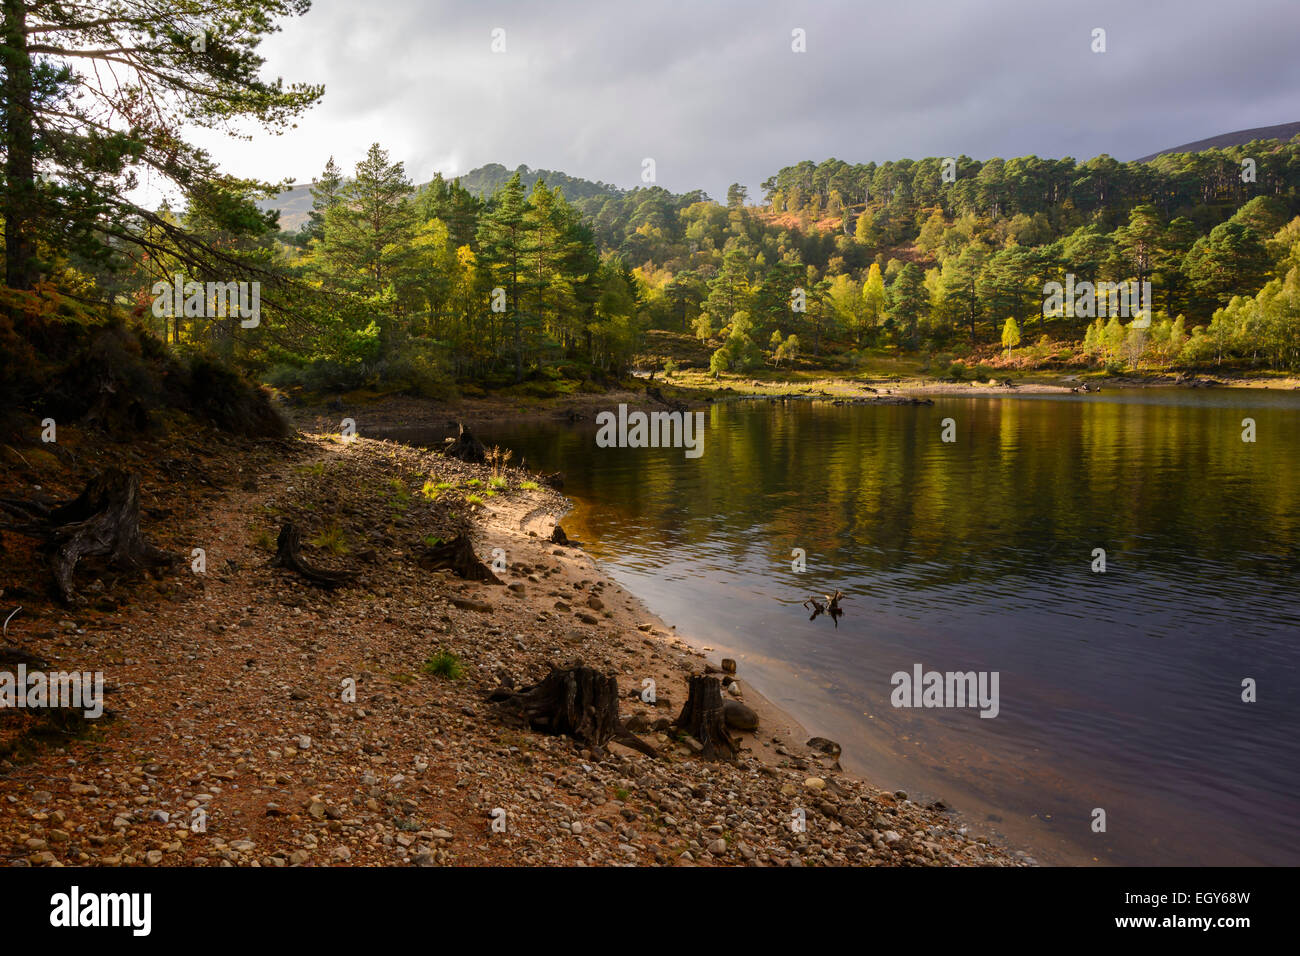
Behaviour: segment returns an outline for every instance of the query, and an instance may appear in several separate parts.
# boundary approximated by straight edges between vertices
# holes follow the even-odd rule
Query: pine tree
[[[308,215],[308,220],[301,230],[308,240],[323,240],[326,214],[339,203],[343,179],[341,171],[335,162],[334,157],[330,156],[320,178],[310,189],[312,200],[312,208]]]
[[[200,203],[230,227],[271,226],[276,216],[256,211],[250,193],[270,186],[221,176],[206,153],[183,140],[183,134],[196,125],[228,130],[238,120],[251,119],[270,130],[281,129],[322,96],[323,87],[261,80],[260,40],[280,28],[279,19],[304,13],[308,5],[294,0],[209,0],[203,3],[158,4],[132,0],[93,4],[3,0],[0,85],[3,119],[0,141],[4,170],[0,192],[0,218],[4,222],[5,286],[22,294],[32,289],[39,274],[50,271],[50,254],[72,253],[100,262],[112,256],[125,244],[140,246],[145,224],[155,230],[147,252],[171,252],[193,270],[224,275],[243,261],[195,237],[128,198],[139,166],[179,187],[191,204]]]
[[[415,199],[416,214],[422,220],[437,218],[447,225],[452,241],[457,247],[469,245],[474,241],[478,218],[483,204],[456,179],[449,182],[439,173],[420,190]]]
[[[333,276],[345,286],[370,297],[378,297],[386,292],[393,273],[401,264],[401,258],[408,253],[414,222],[410,201],[412,189],[401,162],[390,163],[387,153],[376,142],[370,148],[365,159],[357,164],[353,180],[340,189],[337,202],[326,214],[323,253]]]
[[[909,262],[905,265],[889,288],[889,305],[890,313],[900,329],[900,342],[904,347],[913,348],[917,343],[919,316],[929,308],[929,298],[924,283],[924,275],[917,265]]]
[[[579,307],[582,287],[597,265],[593,244],[574,211],[566,202],[559,188],[549,189],[540,178],[532,190],[525,212],[524,255],[525,275],[523,280],[525,307],[566,349],[574,345],[581,325]],[[622,280],[631,298],[630,310],[635,311],[635,282],[620,260],[618,265],[623,273]]]
[[[520,175],[517,170],[492,198],[486,213],[479,221],[478,238],[483,260],[503,289],[509,302],[512,331],[515,382],[523,382],[525,320],[521,310],[520,300],[526,278],[528,235],[533,226],[526,214],[526,199]]]

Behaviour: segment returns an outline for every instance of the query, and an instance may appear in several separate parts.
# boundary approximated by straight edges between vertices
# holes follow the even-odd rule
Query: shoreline
[[[731,400],[774,400],[864,404],[911,404],[908,400],[939,396],[1069,395],[1086,382],[1090,390],[1082,395],[1129,390],[1188,388],[1300,391],[1300,377],[1267,378],[1225,375],[1183,376],[1156,375],[1100,376],[1079,372],[1051,376],[1058,381],[1016,380],[1013,387],[989,382],[943,380],[936,378],[849,378],[838,376],[770,382],[730,374],[704,387],[694,387],[689,380],[638,377],[643,384],[601,392],[524,398],[504,393],[444,400],[393,394],[348,394],[329,401],[300,401],[286,411],[299,427],[326,433],[337,431],[342,418],[364,412],[366,424],[397,435],[405,428],[426,433],[439,427],[453,431],[459,420],[488,423],[545,419],[578,420],[594,418],[596,412],[624,403],[637,409],[662,410],[665,406],[647,393],[646,386],[669,390],[666,397],[694,409]]]
[[[92,561],[76,573],[86,603],[61,608],[32,588],[14,589],[25,610],[9,627],[8,642],[56,668],[106,671],[111,717],[54,748],[42,743],[0,710],[8,748],[0,767],[0,850],[12,865],[1027,865],[972,824],[841,772],[836,757],[807,747],[803,729],[737,674],[742,700],[759,714],[758,734],[744,734],[736,763],[704,761],[666,731],[681,709],[687,676],[709,672],[709,661],[606,574],[578,547],[551,544],[548,529],[568,511],[569,501],[511,468],[490,498],[491,470],[367,436],[354,441],[307,433],[280,443],[245,443],[202,430],[169,439],[106,447],[70,469],[26,451],[11,473],[9,492],[39,484],[65,498],[96,468],[113,463],[141,474],[142,531],[167,552],[186,555],[199,541],[208,549],[205,574],[183,563],[154,577],[107,574]],[[517,726],[486,699],[579,660],[619,679],[621,718],[658,756],[651,758],[614,741],[599,750]],[[502,548],[509,566],[500,585],[462,579],[428,565],[430,543],[467,528],[481,559]],[[359,574],[356,583],[327,592],[270,563],[276,530],[285,520],[300,524],[310,563]],[[10,549],[0,555],[12,580],[30,559]],[[658,685],[653,706],[634,695],[646,677]],[[506,833],[490,829],[497,808],[506,813]],[[202,809],[207,829],[193,833],[188,823]],[[806,831],[791,828],[795,809],[806,818]],[[92,444],[69,427],[69,446]],[[438,657],[456,666],[428,672]],[[355,700],[339,690],[354,680]],[[204,480],[177,480],[181,469]]]
[[[789,736],[806,741],[813,734],[843,740],[853,737],[856,748],[845,747],[840,759],[846,774],[875,788],[887,785],[883,775],[872,768],[873,759],[889,763],[890,753],[872,734],[840,737],[832,724],[844,731],[844,712],[818,699],[817,688],[809,675],[795,677],[784,662],[738,644],[699,637],[688,627],[682,630],[649,607],[644,600],[604,569],[598,559],[592,559],[598,573],[603,575],[615,587],[628,594],[648,618],[664,626],[716,670],[723,656],[737,660],[742,674],[750,664],[755,672],[766,672],[753,684],[747,684],[746,701],[763,715],[768,714],[797,731]],[[986,795],[978,795],[936,782],[936,787],[907,785],[906,792],[923,805],[943,804],[953,819],[988,832],[999,844],[1044,866],[1085,866],[1106,865],[1095,856],[1049,831],[1035,832],[1034,823],[1017,819],[1017,813]],[[600,508],[597,502],[581,501],[581,510]],[[777,689],[785,693],[789,704],[777,702]],[[798,716],[795,710],[804,710],[808,716]],[[955,791],[961,791],[956,802],[952,798]],[[804,702],[801,707],[793,702],[798,698]]]
[[[440,433],[454,434],[460,415],[471,429],[520,418],[518,411],[498,404],[461,406],[439,404],[427,408],[418,399],[399,404],[382,404],[377,410],[381,414],[365,416],[371,427],[382,439],[436,444]],[[999,842],[1035,860],[1046,858],[1049,865],[1097,865],[1097,858],[1046,833],[1037,839],[1030,826],[1012,827],[1016,834],[1005,832],[1008,809],[983,798],[953,812],[953,817],[987,832]],[[609,395],[584,396],[580,402],[559,404],[541,403],[527,410],[526,419],[550,418],[573,423],[576,411],[579,420],[592,418],[595,411],[623,401],[642,408],[661,408],[636,393],[626,391]],[[818,725],[836,716],[813,705],[809,712],[820,714],[823,720],[804,721],[749,684],[745,699],[765,718],[781,722],[788,738],[806,742],[813,734],[806,728]],[[593,573],[637,603],[645,617],[654,621],[661,633],[676,633],[676,625],[670,627],[640,599],[593,562]],[[679,635],[697,656],[717,672],[721,653],[707,641],[684,631]],[[859,780],[873,786],[882,785],[862,762],[846,756],[846,762],[859,764],[849,772]],[[942,789],[933,792],[922,787],[927,802],[950,799]],[[563,512],[557,516],[557,521],[572,513],[576,503],[567,497]],[[730,648],[735,658],[743,662],[745,652],[738,648]],[[599,508],[599,502],[583,502],[583,508]],[[875,752],[880,746],[874,742],[867,748]],[[973,823],[977,812],[986,819]],[[835,736],[822,728],[815,733]],[[305,420],[320,423],[319,416]],[[362,411],[349,407],[349,413]],[[410,422],[412,416],[423,421]]]

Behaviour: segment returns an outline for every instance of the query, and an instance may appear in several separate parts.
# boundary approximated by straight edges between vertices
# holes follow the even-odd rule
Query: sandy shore
[[[301,427],[321,433],[337,432],[345,416],[372,428],[382,428],[385,436],[402,441],[406,429],[412,435],[426,436],[432,428],[444,427],[449,434],[459,420],[479,425],[507,421],[593,419],[597,412],[625,404],[632,408],[661,411],[665,407],[647,393],[646,386],[657,388],[668,398],[698,409],[716,402],[762,400],[811,401],[845,404],[889,404],[919,402],[938,396],[972,396],[1063,395],[1077,393],[1086,398],[1099,392],[1156,388],[1239,388],[1288,391],[1300,389],[1300,377],[1249,377],[1235,374],[1178,376],[1170,375],[1099,376],[1080,372],[1062,372],[1051,377],[1038,372],[1030,379],[1013,374],[1010,379],[954,382],[928,378],[851,378],[830,376],[812,381],[757,380],[727,375],[702,387],[679,388],[683,381],[641,378],[639,386],[597,394],[582,393],[546,399],[493,395],[442,401],[399,395],[382,395],[360,400],[342,398],[295,408],[292,414]],[[1078,391],[1085,383],[1089,392]]]
[[[670,725],[684,703],[686,679],[711,668],[707,660],[598,570],[580,547],[552,545],[549,531],[568,506],[562,497],[508,468],[489,496],[490,471],[400,444],[313,434],[285,443],[241,444],[216,433],[191,432],[166,444],[94,446],[69,430],[69,461],[24,452],[8,471],[7,492],[71,497],[91,471],[112,463],[142,475],[143,531],[160,547],[186,558],[155,578],[116,574],[90,562],[77,573],[82,599],[70,608],[49,601],[38,557],[5,535],[4,579],[25,582],[0,596],[24,609],[9,625],[6,648],[57,669],[102,670],[110,687],[108,714],[73,737],[49,734],[48,720],[31,711],[0,710],[0,851],[11,865],[1017,865],[1023,859],[991,844],[977,826],[840,772],[835,756],[807,747],[808,734],[737,675],[740,697],[760,718],[734,763],[703,761]],[[657,756],[612,743],[599,750],[522,727],[487,699],[495,691],[537,682],[553,668],[579,662],[617,676],[622,719]],[[277,530],[285,520],[301,525],[309,561],[359,573],[353,584],[327,592],[270,563]],[[507,560],[502,584],[470,582],[428,567],[428,549],[465,529],[482,558]],[[196,574],[187,558],[197,546],[205,549],[206,571]],[[657,686],[653,705],[636,695],[648,678]],[[427,666],[439,654],[452,672]]]

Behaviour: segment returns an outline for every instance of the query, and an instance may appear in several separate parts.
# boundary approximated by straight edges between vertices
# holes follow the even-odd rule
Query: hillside
[[[600,197],[616,197],[624,195],[625,191],[605,183],[567,175],[561,172],[543,169],[531,169],[523,164],[513,171],[499,164],[491,163],[475,169],[458,178],[462,186],[476,197],[483,198],[491,195],[517,171],[526,190],[530,190],[539,179],[544,179],[549,186],[559,186],[570,201]],[[310,182],[295,185],[272,199],[258,201],[257,206],[263,210],[278,210],[280,214],[280,229],[288,231],[298,231],[307,221],[312,202]],[[425,184],[417,184],[417,189]]]
[[[257,205],[260,210],[280,210],[280,228],[289,231],[295,231],[301,228],[307,221],[312,201],[310,190],[312,184],[295,184],[289,190],[282,192],[273,199],[258,200]]]
[[[540,179],[544,179],[548,186],[561,188],[566,198],[571,202],[594,197],[615,197],[623,195],[626,191],[610,184],[572,176],[558,171],[542,169],[532,169],[522,164],[514,170],[508,169],[500,164],[492,163],[473,170],[458,178],[461,186],[481,199],[493,194],[516,172],[520,173],[521,182],[527,191]]]
[[[1266,127],[1253,128],[1226,133],[1157,152],[1140,158],[1137,162],[1147,162],[1166,154],[1193,153],[1211,149],[1218,149],[1243,145],[1256,140],[1275,139],[1285,143],[1300,133],[1300,121]]]

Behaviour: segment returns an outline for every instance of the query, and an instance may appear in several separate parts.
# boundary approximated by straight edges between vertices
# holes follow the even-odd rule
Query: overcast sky
[[[677,192],[701,187],[717,199],[737,180],[757,199],[759,183],[784,165],[833,156],[851,163],[933,155],[1087,157],[1105,152],[1123,160],[1232,130],[1300,120],[1300,0],[862,0],[839,2],[600,0],[369,0],[316,0],[311,11],[265,43],[268,76],[325,84],[325,98],[288,134],[245,142],[196,137],[229,172],[272,180],[310,181],[332,153],[347,172],[376,140],[420,183],[437,171],[454,175],[489,162],[548,168],[629,188],[640,183],[643,158],[655,159],[658,184]],[[1092,53],[1092,30],[1105,28],[1107,53]],[[806,53],[792,52],[792,30],[806,32]],[[493,29],[505,30],[505,53],[491,52]]]

